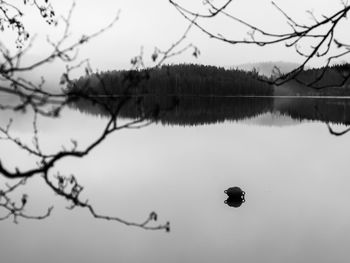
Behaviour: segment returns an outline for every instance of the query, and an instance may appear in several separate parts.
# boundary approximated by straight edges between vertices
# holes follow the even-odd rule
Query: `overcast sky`
[[[139,53],[142,46],[147,67],[152,65],[150,58],[155,47],[165,50],[180,37],[187,27],[188,23],[167,0],[101,0],[97,1],[87,0],[76,0],[77,4],[73,15],[71,33],[76,37],[93,32],[109,23],[120,9],[120,18],[116,25],[102,36],[92,41],[81,50],[80,57],[89,57],[94,67],[102,70],[113,69],[129,68],[131,58]],[[234,46],[211,39],[194,27],[190,32],[184,44],[192,43],[200,48],[201,54],[197,60],[188,52],[179,56],[167,62],[192,62],[223,66],[230,66],[248,62],[269,61],[300,61],[301,58],[297,56],[293,50],[280,46],[260,47],[243,45]],[[285,19],[268,0],[234,0],[228,10],[233,14],[265,29],[275,32],[279,32],[288,30]],[[302,1],[290,0],[276,0],[276,3],[298,21],[311,22],[310,16],[305,10],[314,10],[316,15],[328,14],[342,7],[339,0],[306,0]],[[34,55],[43,54],[47,46],[45,42],[46,35],[57,36],[61,28],[54,28],[46,26],[38,17],[29,12],[26,16],[27,21],[30,25],[30,30],[38,35],[36,45],[32,52]],[[224,18],[207,21],[204,25],[215,33],[222,33],[229,37],[240,39],[246,36],[247,29],[238,24]],[[52,0],[57,14],[66,14],[71,6],[72,0]],[[202,0],[195,0],[187,1],[181,0],[184,5],[193,10],[203,10]],[[341,37],[345,37],[344,33],[340,32]],[[213,1],[219,3],[224,1]]]

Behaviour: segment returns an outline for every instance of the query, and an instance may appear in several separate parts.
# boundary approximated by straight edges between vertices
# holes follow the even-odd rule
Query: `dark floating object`
[[[224,203],[231,207],[240,207],[245,201],[245,193],[241,188],[237,187],[231,187],[224,191],[228,196],[228,199],[224,201]]]
[[[239,187],[231,187],[224,191],[224,193],[225,193],[231,198],[242,198],[244,199],[245,192]]]

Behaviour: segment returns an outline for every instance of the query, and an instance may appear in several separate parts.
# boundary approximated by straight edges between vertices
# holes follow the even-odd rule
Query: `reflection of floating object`
[[[228,199],[224,201],[224,203],[231,207],[235,207],[237,208],[241,206],[243,202],[244,204],[245,200],[244,198],[242,199],[238,199],[229,197]]]
[[[228,196],[228,198],[224,203],[232,207],[240,207],[245,201],[245,193],[241,188],[237,187],[231,187],[224,191]]]

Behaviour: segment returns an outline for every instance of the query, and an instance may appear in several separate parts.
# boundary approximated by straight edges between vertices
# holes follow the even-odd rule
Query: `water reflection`
[[[286,116],[296,121],[300,122],[305,120],[310,121],[319,121],[327,123],[350,125],[350,100],[337,98],[294,98],[290,97],[278,98],[269,97],[261,98],[209,97],[199,97],[189,96],[185,97],[167,96],[162,97],[158,96],[145,96],[141,97],[133,97],[123,106],[118,117],[135,119],[146,112],[159,112],[159,114],[150,114],[149,119],[164,125],[171,125],[188,126],[219,123],[227,121],[238,121],[250,119],[268,113],[275,114],[279,116]],[[88,101],[79,100],[71,104],[71,107],[85,113],[98,116],[108,116],[107,112],[98,104],[94,104]],[[103,101],[103,105],[108,105],[109,108],[118,108],[121,98],[117,97],[102,97],[97,99]]]
[[[224,194],[225,192],[228,196],[228,198],[223,202],[226,204],[231,207],[239,208],[245,201],[245,192],[239,187],[231,187],[224,191]]]
[[[224,203],[231,207],[233,207],[237,208],[241,206],[245,201],[245,199],[238,199],[230,197],[224,201]]]
[[[81,161],[69,160],[64,167],[58,167],[68,174],[76,174],[84,186],[84,195],[102,213],[125,216],[137,220],[153,209],[160,213],[160,221],[168,219],[174,226],[170,235],[157,234],[134,230],[119,224],[101,222],[91,218],[81,210],[72,213],[65,210],[65,205],[35,181],[22,191],[30,195],[29,206],[34,202],[38,207],[29,207],[27,212],[36,214],[52,204],[56,205],[53,216],[46,221],[21,221],[19,226],[12,225],[12,221],[1,222],[0,229],[3,237],[0,241],[2,251],[1,262],[101,262],[101,251],[106,262],[211,262],[217,258],[221,262],[232,262],[233,257],[239,262],[293,262],[342,262],[349,257],[350,230],[349,226],[350,216],[349,206],[350,164],[348,160],[350,145],[348,136],[334,139],[324,130],[327,126],[314,123],[303,125],[289,125],[297,122],[283,123],[283,129],[262,127],[246,124],[258,120],[254,118],[239,124],[200,125],[194,129],[154,125],[142,130],[121,132],[112,137],[90,156]],[[62,141],[77,137],[84,143],[99,131],[104,119],[96,118],[102,111],[93,115],[85,115],[71,109],[65,113],[65,117],[46,124],[42,136],[50,148],[60,147]],[[284,112],[291,112],[293,103],[288,99],[274,99],[264,115],[258,119],[273,115],[269,111],[273,109],[278,118],[272,124],[266,119],[261,124],[275,125]],[[231,200],[223,191],[236,185],[247,191],[246,202]],[[222,106],[219,102],[208,112],[214,116],[222,116],[221,107],[229,108],[230,104],[241,104],[237,100],[227,98]],[[166,118],[186,111],[181,97],[176,111],[162,113],[157,121],[165,123]],[[1,147],[0,151],[16,163],[19,157],[8,148]],[[327,108],[339,108],[341,100],[329,101]],[[343,114],[336,118],[347,117],[347,103],[345,99]],[[48,253],[38,253],[38,248],[45,248]],[[196,112],[206,112],[206,106]],[[239,116],[233,110],[231,116]],[[91,106],[91,111],[99,108]],[[252,98],[251,107],[255,105]]]

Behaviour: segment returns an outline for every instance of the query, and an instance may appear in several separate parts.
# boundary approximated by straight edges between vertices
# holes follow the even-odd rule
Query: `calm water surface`
[[[52,203],[56,206],[53,215],[44,221],[21,220],[17,226],[10,221],[0,222],[0,243],[1,261],[6,263],[33,262],[177,262],[347,262],[350,258],[350,177],[350,134],[338,137],[331,135],[325,123],[315,118],[297,117],[285,108],[286,103],[282,101],[273,101],[275,111],[266,109],[239,120],[227,118],[217,123],[209,121],[203,125],[169,125],[169,119],[139,130],[123,130],[114,134],[87,158],[65,160],[55,168],[65,174],[75,174],[84,186],[84,196],[101,213],[120,216],[126,219],[141,221],[152,211],[157,211],[160,222],[171,221],[171,232],[150,232],[111,222],[95,220],[84,209],[66,210],[67,203],[48,190],[39,178],[32,181],[21,191],[31,195],[27,213],[41,213]],[[68,146],[70,138],[78,138],[82,145],[98,134],[105,119],[102,115],[92,115],[68,108],[59,121],[40,121],[40,125],[43,147],[48,150],[58,149],[64,143]],[[6,144],[0,151],[0,156],[9,163],[27,167],[31,159],[25,154],[14,152],[12,146]],[[246,193],[246,202],[237,208],[226,205],[224,190],[232,186],[240,186]],[[30,122],[23,118],[14,125],[19,136],[30,139]],[[333,121],[334,129],[341,130],[345,125],[338,125],[339,121]],[[343,124],[348,121],[345,109],[342,114]],[[322,119],[323,113],[314,115]]]

